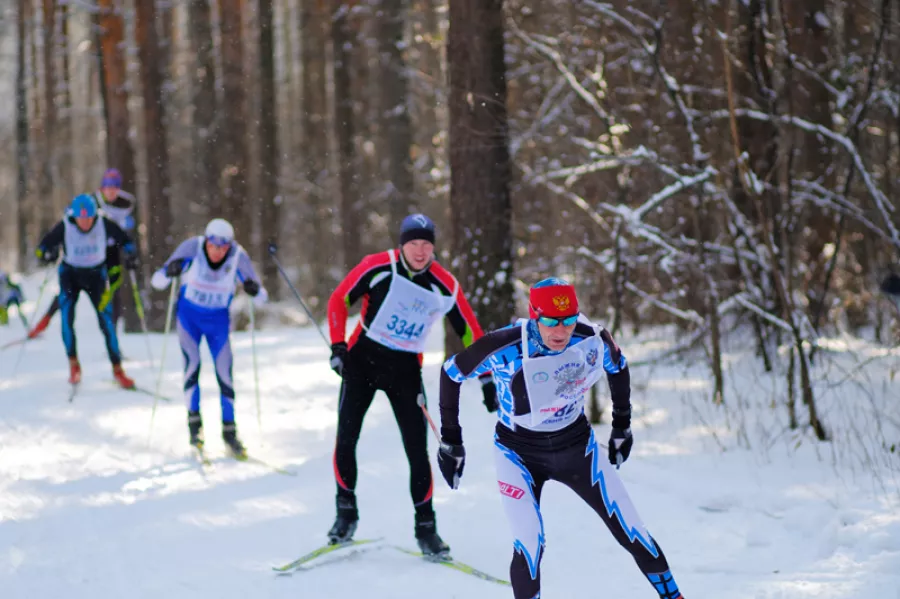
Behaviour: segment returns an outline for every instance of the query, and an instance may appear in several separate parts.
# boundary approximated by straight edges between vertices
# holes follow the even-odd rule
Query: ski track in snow
[[[204,475],[188,448],[185,407],[181,401],[181,357],[175,334],[169,337],[162,393],[176,401],[159,403],[150,435],[151,397],[115,389],[99,330],[86,296],[78,304],[76,328],[84,375],[75,403],[67,404],[67,369],[57,316],[44,336],[27,344],[15,380],[11,377],[19,346],[0,352],[0,590],[3,599],[124,597],[135,598],[358,597],[393,599],[511,598],[511,590],[388,549],[324,558],[322,566],[285,578],[270,570],[322,545],[335,513],[332,460],[339,379],[327,367],[329,352],[314,329],[274,327],[257,333],[262,405],[262,433],[257,424],[249,333],[234,333],[237,428],[252,455],[297,472],[297,477],[282,476],[262,466],[225,459],[220,434],[218,392],[208,352],[204,345],[201,383],[205,436],[214,467]],[[693,379],[676,368],[634,369],[635,451],[620,471],[645,523],[662,546],[686,599],[900,599],[900,506],[895,495],[875,491],[865,480],[850,481],[807,448],[765,459],[745,450],[718,451],[683,400],[687,392],[707,389],[706,371],[699,365]],[[452,492],[438,475],[434,438],[430,439],[439,530],[457,559],[506,579],[512,547],[494,476],[492,449],[494,417],[484,412],[478,383],[465,384],[461,417],[468,456],[461,489]],[[547,548],[542,568],[543,594],[548,597],[656,597],[649,584],[591,511],[571,491],[551,481],[543,495]],[[356,538],[385,537],[389,543],[415,548],[407,466],[397,428],[386,399],[379,393],[366,420],[358,450],[360,523]],[[127,371],[143,388],[154,389],[158,364],[151,368],[144,339],[131,334],[120,336]],[[442,356],[441,327],[436,327],[424,365],[431,415],[438,421],[437,382]],[[14,318],[0,330],[0,344],[22,335],[21,324]],[[27,280],[28,299],[36,297],[42,273]],[[151,336],[155,360],[162,354],[163,335]],[[599,425],[596,433],[605,443],[609,425]],[[629,341],[619,341],[629,356]]]

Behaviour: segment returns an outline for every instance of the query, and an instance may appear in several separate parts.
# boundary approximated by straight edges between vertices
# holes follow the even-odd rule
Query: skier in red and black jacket
[[[348,274],[331,295],[328,306],[329,327],[332,344],[331,367],[343,379],[340,392],[334,466],[337,489],[337,517],[327,536],[332,544],[350,541],[357,527],[358,514],[355,490],[357,479],[356,449],[364,417],[379,389],[387,395],[397,421],[410,467],[410,490],[415,510],[415,536],[423,554],[446,555],[450,550],[437,533],[432,500],[433,482],[427,449],[426,421],[418,402],[424,391],[422,379],[422,353],[431,328],[445,316],[466,347],[482,336],[483,332],[457,280],[434,259],[435,226],[427,216],[416,214],[405,217],[401,225],[398,248],[367,256]],[[490,372],[481,377],[485,405],[491,413],[497,409],[496,392]],[[362,300],[360,320],[347,343],[345,339],[349,307]]]

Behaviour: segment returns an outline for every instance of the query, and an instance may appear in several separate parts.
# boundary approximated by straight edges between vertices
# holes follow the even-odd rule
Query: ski
[[[128,389],[124,389],[114,380],[110,382],[121,390],[139,393],[152,397],[156,397],[156,394],[148,389],[138,386]],[[170,398],[160,395],[158,397],[161,401],[172,402]]]
[[[428,562],[442,565],[486,581],[508,586],[510,582],[493,576],[477,569],[467,564],[454,559],[451,557],[437,557],[427,556],[420,552],[411,550],[398,546],[392,546],[397,550],[405,554],[421,558]]]
[[[39,333],[33,337],[28,337],[28,336],[10,341],[0,346],[0,350],[2,350],[19,345],[27,343],[27,342],[40,337],[44,333]]]
[[[193,450],[195,455],[199,461],[202,468],[204,469],[211,468],[213,465],[212,461],[210,460],[202,446],[192,445]]]
[[[250,463],[264,467],[276,473],[288,476],[297,476],[296,472],[280,467],[258,458],[251,456],[247,453],[240,454],[236,454],[231,451],[226,451],[224,456],[239,462]]]
[[[257,465],[262,466],[276,473],[288,476],[297,476],[296,472],[280,467],[255,457],[245,454],[243,459],[234,458],[240,461],[257,464]]]
[[[6,343],[0,346],[0,350],[2,350],[22,344],[26,343],[30,339],[26,338],[13,340]]]
[[[336,551],[373,543],[382,540],[379,538],[374,539],[367,539],[353,540],[341,543],[330,543],[318,548],[283,566],[273,566],[273,571],[282,574],[304,569],[303,566],[316,559],[323,556]]]
[[[79,389],[80,383],[70,383],[70,387],[68,397],[68,402],[73,403],[75,397]]]

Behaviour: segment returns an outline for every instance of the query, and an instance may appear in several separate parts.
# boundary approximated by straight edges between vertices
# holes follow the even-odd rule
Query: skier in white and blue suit
[[[627,362],[609,332],[580,316],[574,288],[564,280],[552,278],[537,283],[530,291],[530,319],[493,331],[450,359],[443,366],[440,383],[441,441],[438,458],[442,475],[453,489],[458,488],[466,458],[458,417],[461,382],[492,371],[500,405],[495,436],[495,458],[499,489],[514,539],[510,576],[515,599],[540,599],[540,566],[545,540],[540,504],[543,485],[549,480],[559,481],[573,490],[596,511],[615,538],[630,553],[662,599],[682,599],[662,551],[640,519],[615,469],[628,458],[633,442],[631,431],[630,375]],[[607,454],[602,451],[584,414],[584,395],[605,373],[612,395],[612,431]]]
[[[245,291],[252,297],[255,304],[263,304],[269,295],[262,286],[247,253],[234,239],[233,225],[222,219],[213,219],[206,228],[205,234],[184,241],[153,276],[151,283],[155,289],[165,289],[174,277],[181,277],[177,309],[177,331],[184,359],[184,389],[188,410],[188,421],[191,446],[202,447],[203,443],[199,382],[201,339],[205,336],[213,359],[221,396],[222,436],[232,454],[239,458],[246,457],[246,451],[237,436],[234,412],[234,391],[232,379],[233,356],[230,344],[230,320],[229,307],[234,296],[237,282],[241,282]]]

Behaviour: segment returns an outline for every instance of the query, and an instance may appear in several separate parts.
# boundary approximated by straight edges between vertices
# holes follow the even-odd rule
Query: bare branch
[[[608,127],[612,124],[610,115],[599,103],[596,97],[585,88],[566,65],[559,52],[548,45],[538,41],[532,36],[521,30],[513,20],[509,19],[513,33],[524,41],[527,45],[550,59],[578,96],[582,98],[594,111],[597,115]]]
[[[737,109],[733,112],[739,117],[749,118],[760,121],[791,125],[810,132],[819,134],[841,145],[851,157],[866,186],[883,221],[890,234],[891,243],[900,251],[900,235],[891,218],[890,214],[894,209],[883,193],[876,185],[854,143],[849,138],[826,127],[795,116],[779,115],[773,115],[750,109]],[[710,120],[730,119],[729,110],[717,110],[703,115]],[[697,115],[704,114],[698,111],[692,111]]]

